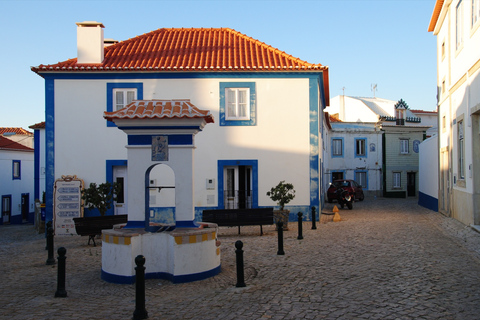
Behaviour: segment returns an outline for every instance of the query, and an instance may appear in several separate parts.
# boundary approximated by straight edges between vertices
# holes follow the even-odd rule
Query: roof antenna
[[[371,89],[373,92],[373,96],[375,99],[375,92],[377,89],[377,84],[371,84]]]
[[[343,95],[342,93],[343,97],[345,94],[345,89],[347,88],[343,87],[342,86]]]

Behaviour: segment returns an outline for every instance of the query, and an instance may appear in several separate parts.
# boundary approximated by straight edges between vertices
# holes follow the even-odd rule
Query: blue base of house
[[[171,274],[163,272],[149,273],[145,273],[145,279],[161,279],[168,280],[174,283],[182,283],[191,282],[195,281],[202,280],[215,276],[221,272],[221,265],[211,270],[199,273],[193,274],[175,276]],[[107,282],[119,284],[131,284],[135,283],[136,276],[124,276],[111,274],[102,270],[101,273],[101,279]]]
[[[426,194],[419,192],[419,199],[418,204],[428,209],[438,212],[438,199]]]

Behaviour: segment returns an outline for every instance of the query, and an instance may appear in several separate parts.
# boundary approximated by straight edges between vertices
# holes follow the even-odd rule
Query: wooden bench
[[[102,234],[102,230],[107,229],[112,229],[114,225],[126,223],[128,222],[128,215],[123,215],[101,216],[89,217],[85,217],[73,218],[75,225],[76,233],[81,236],[89,236],[88,245],[92,239],[94,246],[96,246],[95,240],[95,236]]]
[[[240,235],[240,227],[242,226],[259,225],[261,229],[261,235],[263,235],[263,230],[262,225],[270,225],[274,224],[273,211],[273,207],[268,208],[239,209],[227,209],[207,210],[203,210],[203,214],[202,221],[214,223],[219,226],[238,227],[238,232]]]

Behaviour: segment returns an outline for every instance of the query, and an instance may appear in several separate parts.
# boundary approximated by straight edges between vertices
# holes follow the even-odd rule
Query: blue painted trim
[[[432,196],[426,194],[420,191],[419,192],[419,199],[418,204],[428,209],[438,212],[438,199]]]
[[[331,140],[331,158],[344,158],[345,153],[344,150],[345,145],[343,137],[332,137]],[[341,153],[341,155],[334,155],[333,148],[334,150],[334,145],[333,141],[335,140],[341,140],[342,144]]]
[[[252,202],[252,208],[258,208],[258,160],[217,160],[217,168],[218,190],[218,209],[225,209],[224,198],[224,167],[229,166],[252,166],[252,193],[253,197]]]
[[[12,160],[12,180],[21,180],[21,160]],[[15,165],[18,164],[18,176],[15,175]]]
[[[319,91],[319,86],[322,79],[318,78],[309,78],[309,91],[310,135],[310,207],[316,207],[318,213],[320,212],[319,207],[320,203],[319,194],[320,183],[320,179],[323,174],[320,170],[320,157],[319,153],[321,149],[321,145],[318,144],[321,142],[321,137],[319,137],[319,120],[323,118],[323,108],[326,106],[320,106]]]
[[[61,72],[55,73],[50,71],[47,73],[38,72],[44,79],[49,80],[116,80],[149,79],[193,79],[218,78],[222,79],[229,78],[315,78],[323,85],[323,71],[293,72],[210,72],[200,71],[198,72],[168,72],[163,71],[155,72],[118,72],[110,73],[102,71],[83,73],[77,71],[69,73],[65,72]],[[325,95],[322,89],[322,99]]]
[[[45,167],[45,173],[46,179],[45,183],[46,201],[46,217],[45,223],[53,220],[53,193],[55,178],[55,123],[54,119],[55,111],[55,87],[54,78],[45,78],[45,137],[46,141],[45,148],[45,156],[46,160]]]
[[[163,279],[171,281],[174,283],[184,283],[207,279],[216,275],[221,272],[221,265],[210,270],[198,273],[193,274],[181,275],[175,276],[169,273],[161,272],[145,273],[145,279]],[[116,275],[106,272],[102,268],[101,273],[101,279],[105,281],[110,283],[123,284],[131,284],[135,283],[135,275],[129,276]]]
[[[131,284],[135,283],[135,279],[136,279],[135,275],[131,276],[126,276],[116,275],[106,272],[102,269],[101,272],[101,279],[105,281],[110,283],[123,284]]]
[[[356,158],[367,158],[368,156],[368,150],[367,138],[362,137],[360,138],[354,138],[354,149],[355,147],[354,153],[355,151],[354,156]],[[365,153],[364,155],[360,155],[358,154],[357,145],[357,141],[359,141],[360,140],[364,140],[364,145]]]
[[[123,127],[117,127],[121,130],[157,130],[164,129],[173,130],[171,129],[180,130],[186,129],[189,130],[197,130],[202,131],[202,128],[199,126],[174,126],[176,127],[168,126],[125,126]]]
[[[180,135],[168,135],[168,144],[171,145],[193,145],[193,139],[194,141],[193,135],[185,134],[186,135],[182,135],[178,134]],[[152,145],[152,137],[155,135],[128,135],[128,145]]]
[[[256,126],[256,87],[255,82],[220,82],[219,84],[220,90],[219,88],[220,104],[219,115],[220,119],[219,124],[221,126]],[[225,89],[228,88],[249,88],[250,94],[249,98],[250,106],[250,120],[226,120],[226,104]]]
[[[107,83],[106,94],[107,102],[106,111],[111,113],[114,109],[113,104],[113,89],[137,89],[137,100],[143,100],[143,83]],[[107,120],[107,127],[116,127],[115,123]],[[97,78],[99,77],[94,77]]]
[[[145,221],[136,221],[128,220],[127,225],[126,225],[122,228],[129,229],[144,229],[145,227]]]
[[[40,132],[37,128],[35,131],[34,129],[34,199],[39,199],[40,201],[42,200],[40,196],[40,153],[41,149],[40,144]]]
[[[176,221],[176,228],[198,228],[201,226],[194,221],[192,220],[190,221]]]

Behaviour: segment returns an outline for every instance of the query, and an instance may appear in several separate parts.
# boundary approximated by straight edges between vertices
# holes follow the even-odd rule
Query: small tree
[[[280,181],[278,185],[266,193],[272,200],[277,202],[283,212],[284,206],[292,200],[293,200],[295,196],[295,192],[293,184],[289,183],[285,183],[284,179],[283,181]]]
[[[82,190],[82,198],[84,201],[84,206],[90,210],[94,209],[98,209],[101,216],[104,216],[109,209],[111,208],[113,201],[116,201],[117,195],[120,191],[120,184],[116,183],[111,184],[110,182],[106,182],[98,185],[98,187],[96,183],[90,183],[89,187]]]

